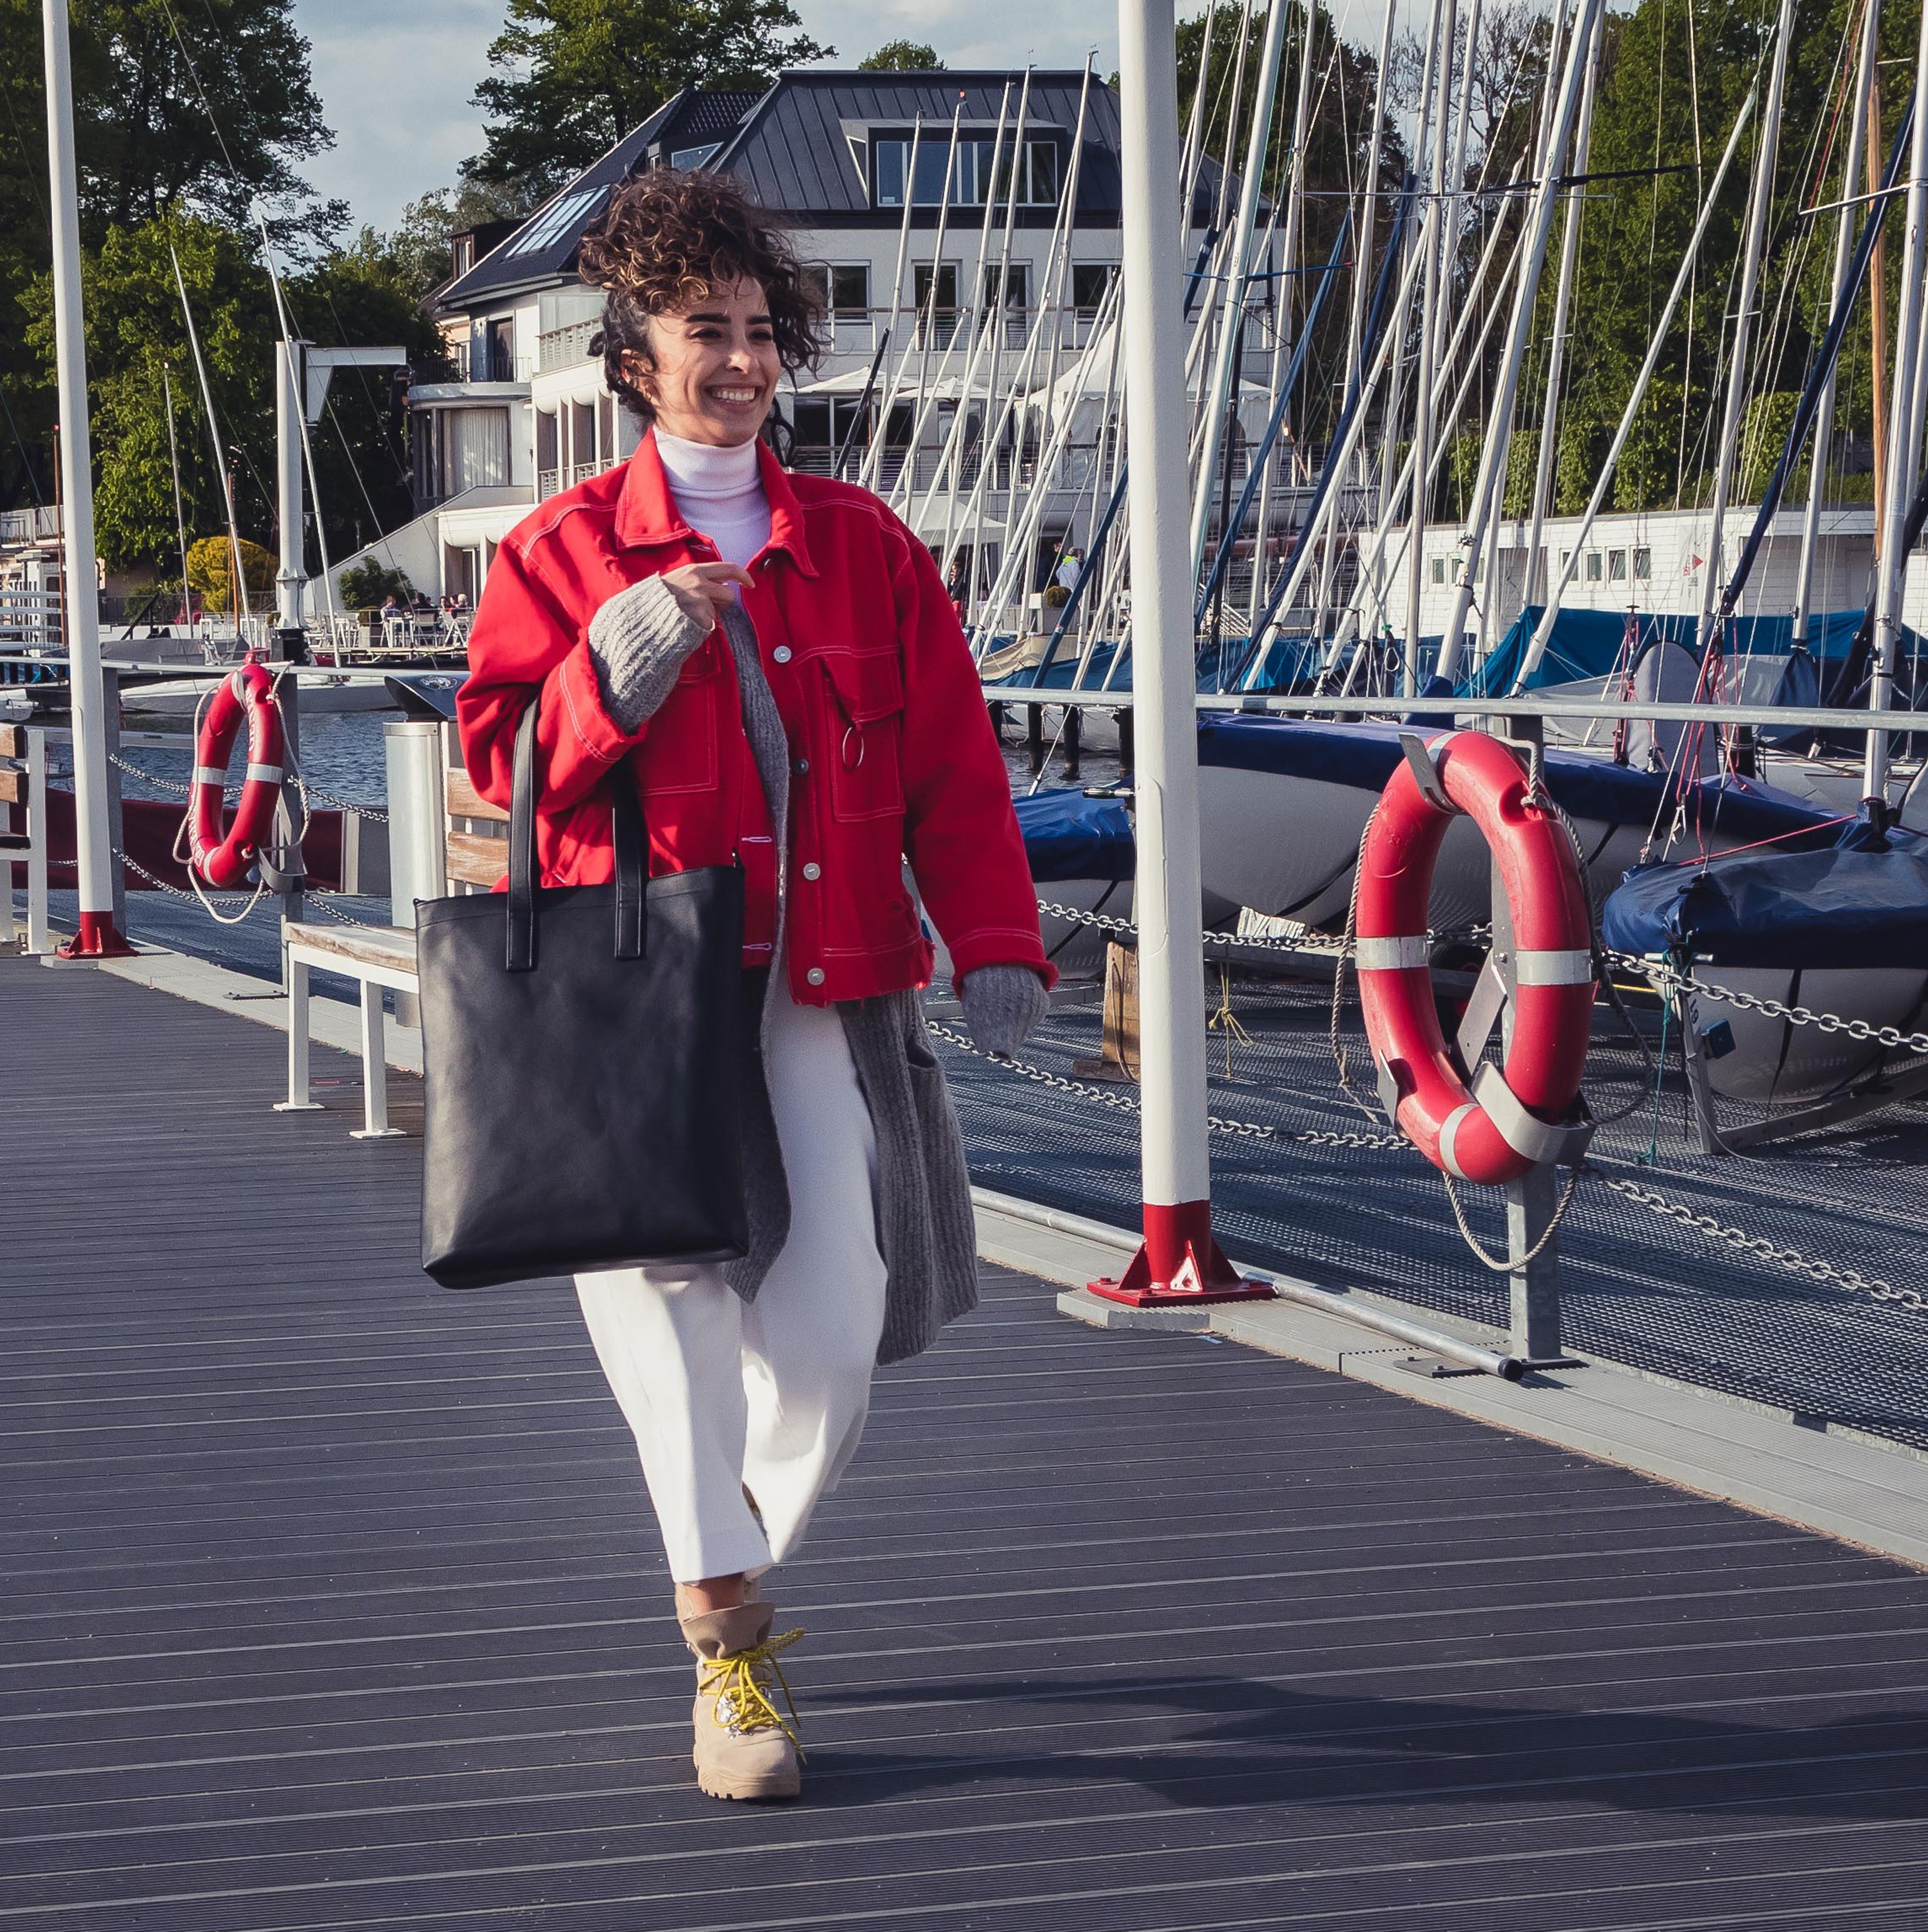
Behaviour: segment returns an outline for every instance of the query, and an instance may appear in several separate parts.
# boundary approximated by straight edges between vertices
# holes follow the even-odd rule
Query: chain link
[[[352,812],[367,820],[383,824],[389,823],[389,814],[385,810],[348,801],[328,792],[303,776],[298,781],[306,796],[328,806],[346,812]],[[109,762],[121,772],[172,796],[192,797],[196,788],[152,774],[114,753],[108,753]],[[223,797],[232,798],[244,789],[240,783],[227,783],[223,788]]]
[[[304,788],[308,796],[326,806],[345,812],[351,812],[365,819],[375,822],[385,824],[390,821],[387,811],[342,800],[322,789],[309,778],[304,782]]]
[[[1928,1033],[1905,1034],[1893,1026],[1882,1027],[1708,983],[1663,960],[1609,950],[1605,956],[1610,962],[1641,974],[1665,996],[1679,992],[1691,992],[1726,1004],[1795,1024],[1814,1025],[1824,1032],[1839,1033],[1855,1040],[1928,1055]]]
[[[123,773],[161,790],[181,797],[192,797],[194,787],[153,775],[110,751],[107,754],[108,762]],[[229,784],[224,788],[226,794],[236,794],[242,788],[238,784]]]
[[[1660,1216],[1674,1220],[1710,1238],[1822,1283],[1895,1304],[1918,1312],[1928,1312],[1928,1298],[1922,1292],[1862,1274],[1859,1270],[1810,1257],[1764,1238],[1749,1236],[1745,1232],[1667,1198],[1635,1180],[1601,1177],[1608,1190]]]
[[[342,896],[310,890],[304,893],[304,901],[330,919],[363,930],[385,931],[391,929],[379,922],[363,920],[343,910],[334,901]]]

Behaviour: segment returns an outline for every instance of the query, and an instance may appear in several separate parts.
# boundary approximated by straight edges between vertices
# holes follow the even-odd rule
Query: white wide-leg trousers
[[[862,1436],[884,1310],[886,1270],[875,1239],[875,1136],[838,1013],[832,1008],[800,1007],[773,981],[765,1071],[792,1204],[789,1238],[752,1304],[743,1303],[716,1264],[610,1270],[576,1277],[587,1328],[611,1388],[634,1435],[674,1580],[682,1582],[765,1569],[797,1549],[817,1502],[847,1467]]]

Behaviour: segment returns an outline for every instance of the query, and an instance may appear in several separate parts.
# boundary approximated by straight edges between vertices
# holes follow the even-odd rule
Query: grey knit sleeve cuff
[[[959,988],[965,1021],[975,1044],[985,1052],[1013,1055],[1049,1010],[1048,994],[1037,973],[1029,967],[1012,964],[981,967],[964,977]]]
[[[604,709],[619,731],[634,734],[667,700],[686,660],[709,635],[710,626],[686,614],[674,594],[660,578],[652,578],[620,591],[603,604],[590,621],[588,640]]]

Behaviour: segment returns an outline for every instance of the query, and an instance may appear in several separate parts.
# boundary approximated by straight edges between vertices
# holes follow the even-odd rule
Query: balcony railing
[[[589,344],[601,326],[600,319],[591,319],[541,334],[538,339],[538,365],[540,373],[574,366],[592,359]]]

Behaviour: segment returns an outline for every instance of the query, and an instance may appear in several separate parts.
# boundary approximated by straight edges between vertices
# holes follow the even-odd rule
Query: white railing
[[[0,951],[9,950],[18,944],[13,907],[13,868],[24,866],[27,875],[27,922],[24,950],[29,955],[47,955],[53,950],[48,928],[47,731],[42,727],[0,727],[0,733],[17,734],[0,740],[0,772],[21,774],[25,778],[25,844],[23,847],[0,838]],[[7,832],[8,813],[0,805],[0,834]],[[11,754],[16,742],[21,746],[19,755]]]
[[[538,369],[543,372],[574,366],[592,359],[589,344],[602,326],[599,319],[592,319],[541,333],[538,338]]]
[[[58,539],[62,531],[58,506],[40,506],[25,508],[0,512],[0,544],[24,544]]]

